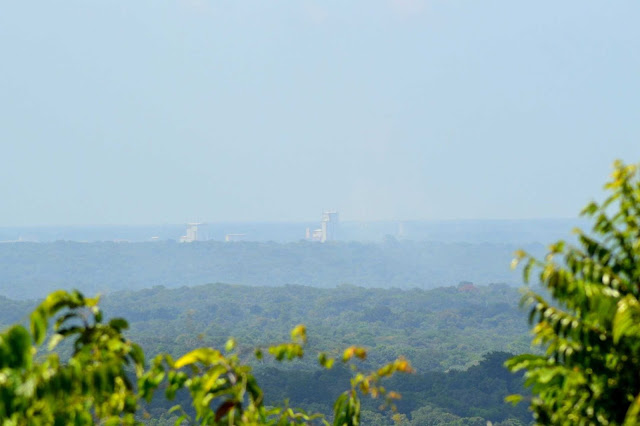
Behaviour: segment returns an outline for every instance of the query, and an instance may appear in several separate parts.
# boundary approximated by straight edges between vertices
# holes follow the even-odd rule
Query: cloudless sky
[[[196,218],[209,221],[315,221],[323,208],[338,208],[344,220],[573,217],[590,198],[599,196],[613,159],[640,162],[640,1],[486,1],[422,0],[282,1],[166,0],[27,1],[4,1],[0,21],[0,226],[34,225],[179,223]]]

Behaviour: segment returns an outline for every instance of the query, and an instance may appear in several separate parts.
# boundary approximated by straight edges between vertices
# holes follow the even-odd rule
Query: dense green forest
[[[522,391],[520,377],[508,373],[502,365],[508,354],[530,351],[527,322],[518,307],[519,291],[505,284],[477,286],[467,282],[451,287],[443,287],[430,290],[370,289],[348,285],[325,289],[293,285],[278,287],[257,287],[217,284],[171,289],[159,286],[145,290],[117,292],[104,296],[101,304],[107,316],[128,318],[131,327],[127,335],[142,345],[147,354],[167,352],[175,356],[201,346],[222,347],[230,336],[236,337],[239,353],[246,359],[250,359],[256,346],[287,340],[290,329],[301,322],[307,325],[309,336],[306,356],[301,360],[283,364],[272,361],[252,361],[256,376],[273,404],[289,397],[292,405],[326,413],[331,413],[331,403],[348,382],[351,371],[341,367],[322,374],[316,360],[317,352],[322,349],[334,357],[348,345],[362,345],[368,349],[369,357],[361,364],[364,369],[383,364],[403,355],[410,359],[418,373],[392,380],[389,385],[404,395],[398,404],[399,414],[405,415],[407,424],[424,424],[420,417],[439,418],[446,424],[485,424],[487,420],[499,422],[512,418],[525,423],[531,419],[525,406],[513,407],[504,403],[504,397],[511,393]],[[0,298],[0,327],[24,320],[36,302]],[[364,424],[379,425],[393,424],[392,413],[378,412],[376,404],[370,402],[364,406],[363,419],[370,419]],[[155,419],[168,419],[167,404],[153,403],[149,409]]]
[[[503,363],[512,355],[504,352],[493,352],[485,355],[479,364],[464,371],[453,370],[446,373],[434,371],[394,377],[384,384],[389,388],[397,390],[402,394],[402,399],[396,402],[398,412],[407,417],[407,423],[415,426],[429,424],[475,424],[485,426],[487,420],[497,423],[511,419],[526,423],[532,418],[525,406],[515,407],[505,404],[504,396],[522,391],[521,375],[512,375],[504,368]],[[282,373],[277,368],[258,370],[257,379],[269,392],[269,399],[275,403],[290,397],[292,404],[325,411],[340,393],[339,384],[347,382],[351,372],[346,368],[337,368],[328,374],[305,372],[292,372]],[[390,413],[379,413],[377,409],[379,403],[374,400],[366,400],[364,407],[372,421],[364,424],[390,425]]]
[[[230,335],[246,345],[266,344],[286,339],[291,328],[300,323],[306,324],[310,334],[309,348],[337,349],[353,343],[376,349],[370,354],[372,363],[385,362],[400,355],[408,357],[419,371],[465,368],[480,360],[483,354],[496,350],[518,353],[529,349],[526,321],[518,307],[519,291],[502,284],[475,286],[466,284],[429,290],[368,289],[347,285],[332,289],[322,289],[300,286],[265,288],[218,284],[170,289],[159,287],[138,291],[114,293],[105,297],[102,304],[107,314],[127,318],[131,325],[131,337],[149,352],[164,351],[176,355],[189,349],[204,345],[220,347]]]
[[[157,285],[175,287],[213,282],[222,282],[258,286],[276,286],[295,284],[322,287],[334,287],[344,283],[365,287],[392,288],[432,288],[449,285],[467,280],[482,284],[494,282],[520,283],[520,274],[509,270],[508,265],[517,246],[505,244],[472,244],[400,241],[390,238],[381,243],[334,242],[326,245],[304,242],[282,244],[249,242],[225,243],[212,241],[181,244],[169,241],[153,243],[115,243],[111,242],[89,243],[67,242],[43,243],[0,243],[0,294],[15,299],[39,298],[58,288],[76,288],[89,294],[148,288]],[[544,246],[535,244],[523,247],[532,253],[540,254]]]
[[[495,425],[513,426],[529,424],[533,418],[525,405],[512,406],[503,400],[507,395],[523,392],[522,376],[509,373],[502,364],[513,354],[502,352],[493,352],[485,355],[479,363],[463,371],[453,370],[445,373],[435,371],[398,376],[383,382],[384,386],[401,392],[402,398],[396,402],[396,412],[387,409],[380,410],[381,400],[369,399],[363,400],[362,422],[363,426],[389,426],[397,424],[408,426],[443,425],[458,426],[486,426],[488,420]],[[343,390],[345,385],[353,375],[351,370],[341,365],[327,371],[284,370],[274,367],[256,368],[256,378],[265,391],[267,404],[282,404],[286,399],[293,407],[300,407],[312,412],[321,412],[330,418],[333,403]],[[169,424],[177,417],[168,414],[166,401],[154,401],[147,409],[152,417],[148,424]],[[181,393],[176,402],[188,407],[188,395]]]
[[[24,243],[0,244],[0,328],[26,319],[38,298],[55,289],[76,287],[88,292],[103,292],[102,305],[108,317],[125,317],[130,323],[129,337],[140,344],[148,355],[164,352],[177,356],[197,347],[223,347],[230,335],[235,337],[245,360],[251,359],[254,347],[286,340],[292,327],[303,322],[310,332],[306,356],[301,360],[283,364],[267,360],[251,362],[271,404],[289,398],[291,405],[330,414],[332,401],[342,392],[352,372],[341,367],[330,371],[321,384],[316,356],[321,349],[336,357],[347,345],[361,345],[369,349],[369,357],[361,364],[364,369],[389,362],[401,355],[409,358],[418,373],[391,384],[405,396],[398,404],[399,415],[377,410],[377,404],[368,401],[363,407],[363,424],[426,424],[424,418],[439,419],[435,424],[482,424],[513,419],[526,423],[531,420],[526,408],[504,404],[504,396],[522,390],[520,376],[509,376],[501,365],[509,354],[530,351],[527,323],[517,305],[521,294],[509,284],[490,284],[497,277],[508,283],[518,282],[518,274],[507,270],[514,247],[500,244],[466,244],[399,241],[390,238],[382,243],[233,243],[207,242],[180,245],[172,242],[142,243]],[[175,418],[166,403],[151,402],[152,424]],[[226,284],[191,285],[216,280],[252,285]],[[64,344],[58,349],[63,355],[71,350]],[[542,246],[532,245],[529,250],[540,251]]]

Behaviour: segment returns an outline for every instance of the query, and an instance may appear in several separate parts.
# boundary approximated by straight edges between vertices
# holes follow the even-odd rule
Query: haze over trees
[[[543,289],[530,288],[523,300],[530,305],[530,320],[533,324],[534,344],[543,351],[531,354],[523,315],[516,309],[517,291],[505,283],[479,287],[470,282],[434,289],[370,289],[349,285],[326,289],[292,285],[280,287],[253,287],[219,284],[171,289],[159,285],[146,290],[113,292],[104,299],[104,306],[113,312],[107,317],[97,305],[99,299],[88,299],[77,292],[54,291],[29,314],[30,331],[20,324],[35,302],[0,298],[0,324],[9,326],[0,336],[0,370],[3,380],[0,414],[18,425],[31,422],[130,423],[141,421],[156,425],[193,419],[203,424],[310,424],[327,419],[335,425],[419,425],[423,424],[480,425],[488,421],[506,425],[526,424],[532,420],[524,405],[508,406],[503,401],[529,400],[537,424],[638,424],[640,420],[640,384],[634,372],[640,368],[640,307],[638,281],[640,277],[640,185],[638,167],[616,163],[612,179],[606,186],[611,195],[601,203],[592,202],[582,212],[594,221],[592,232],[577,231],[577,245],[553,244],[543,263],[524,251],[517,252],[526,280],[536,268]],[[384,411],[378,411],[376,402],[364,397],[385,398]],[[402,379],[388,377],[397,372],[413,374]],[[152,396],[161,389],[170,402]],[[516,372],[524,370],[524,376],[508,374],[503,365]],[[132,329],[124,334],[130,324],[118,315],[130,316]],[[338,383],[351,382],[351,388],[343,391]],[[387,241],[384,246],[396,247],[398,241]],[[403,356],[410,356],[418,372]],[[155,357],[145,362],[144,353]],[[307,326],[314,337],[308,340]],[[48,351],[41,346],[48,339]]]
[[[294,426],[640,426],[640,167],[617,162],[605,196],[594,193],[614,158],[640,159],[640,1],[503,1],[397,0],[371,1],[64,0],[35,2],[4,1],[0,14],[0,426],[193,426]],[[569,237],[569,228],[585,224],[593,225]],[[574,214],[595,194],[579,219]],[[198,234],[197,222],[210,224]]]
[[[158,285],[177,287],[215,282],[261,286],[277,286],[292,284],[332,288],[341,284],[382,288],[431,288],[454,285],[463,281],[485,284],[500,282],[516,284],[521,281],[520,274],[506,268],[518,246],[505,244],[477,244],[399,241],[391,238],[382,243],[337,242],[322,244],[303,242],[281,244],[277,243],[242,242],[227,244],[215,241],[180,244],[171,241],[152,243],[120,243],[106,242],[84,243],[72,242],[0,244],[0,294],[15,299],[41,298],[51,291],[61,288],[69,289],[76,288],[89,293],[106,293],[119,290],[148,288]],[[534,253],[542,253],[543,245],[532,244],[523,247]]]

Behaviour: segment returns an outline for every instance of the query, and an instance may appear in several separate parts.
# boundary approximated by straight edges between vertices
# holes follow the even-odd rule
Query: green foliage
[[[520,296],[517,290],[502,284],[475,287],[467,292],[469,285],[428,290],[368,289],[351,286],[324,289],[296,286],[265,288],[213,284],[179,289],[153,288],[140,291],[115,293],[103,297],[99,303],[105,313],[127,318],[131,327],[125,335],[141,345],[150,360],[157,354],[168,352],[176,360],[189,351],[205,346],[236,353],[249,364],[264,393],[264,403],[267,407],[280,405],[288,398],[291,406],[304,408],[309,413],[323,412],[331,422],[334,403],[355,374],[341,362],[346,345],[356,344],[366,348],[366,359],[351,359],[364,371],[375,371],[378,365],[391,363],[402,354],[408,356],[418,373],[388,380],[386,387],[400,392],[404,398],[395,402],[399,412],[411,417],[411,413],[428,404],[459,419],[481,417],[494,423],[515,418],[526,424],[532,419],[525,406],[512,407],[502,401],[507,394],[522,392],[522,381],[519,375],[511,375],[502,365],[508,353],[482,355],[495,350],[515,352],[529,351],[526,322],[517,307]],[[169,413],[171,407],[179,403],[191,417],[196,416],[187,389],[178,390],[173,401],[163,399],[165,382],[151,403],[142,405],[152,418],[139,418],[149,424],[172,424],[184,413],[179,410]],[[304,347],[304,358],[283,363],[277,362],[269,351],[269,342],[291,343],[290,331],[298,323],[306,324],[309,331],[308,343]],[[34,304],[0,299],[0,321],[7,324],[29,316]],[[63,341],[55,348],[63,360],[70,357],[73,349],[70,341]],[[363,414],[376,412],[381,401],[362,398]],[[382,305],[392,312],[382,320],[370,315],[371,309],[377,310]],[[384,414],[385,425],[393,424],[391,416]],[[361,424],[374,424],[373,420],[362,417]]]
[[[128,326],[125,320],[113,320],[106,324],[102,323],[102,314],[97,305],[98,300],[85,298],[79,293],[58,291],[49,295],[30,316],[30,333],[21,325],[14,325],[0,335],[0,417],[5,425],[58,424],[89,424],[100,418],[106,423],[133,423],[137,406],[134,388],[124,371],[128,366],[140,375],[144,365],[144,356],[139,346],[123,338],[121,332]],[[57,343],[66,338],[74,337],[73,352],[69,360],[63,363],[57,353],[50,353],[40,359],[36,355],[38,347],[44,342],[50,320],[56,316],[48,346],[53,349]]]
[[[390,406],[395,410],[393,400],[401,398],[399,394],[393,391],[389,392],[379,383],[382,378],[389,377],[396,372],[410,373],[414,372],[409,362],[402,358],[400,358],[395,361],[384,366],[375,371],[368,374],[358,373],[351,380],[351,389],[345,392],[339,396],[334,405],[334,425],[356,426],[360,424],[360,420],[361,404],[359,394],[370,395],[375,399],[379,396],[384,396],[386,400],[386,404]],[[353,358],[366,359],[367,353],[364,348],[352,346],[345,350],[342,358],[343,362],[347,362]]]
[[[495,350],[521,353],[530,350],[527,323],[517,305],[521,295],[517,289],[503,284],[475,286],[471,292],[454,286],[430,290],[369,289],[352,286],[342,286],[332,289],[322,289],[300,286],[266,288],[219,284],[171,289],[159,287],[138,291],[112,293],[103,298],[102,305],[106,312],[129,319],[131,325],[128,336],[142,345],[146,353],[152,355],[166,351],[176,358],[186,351],[202,346],[223,347],[229,336],[236,336],[240,351],[250,352],[256,346],[288,340],[291,328],[300,323],[305,324],[311,335],[307,348],[307,358],[277,367],[284,369],[316,369],[316,360],[322,351],[333,357],[338,357],[346,346],[356,344],[370,349],[364,367],[370,369],[405,355],[419,372],[469,368],[481,360],[484,354]],[[392,313],[384,317],[373,317],[370,310],[382,306]],[[276,365],[267,355],[263,362],[254,364],[257,368]]]
[[[167,414],[180,413],[174,424],[186,421],[199,424],[254,425],[283,425],[308,424],[318,420],[328,424],[321,414],[310,414],[290,408],[286,402],[283,406],[265,407],[263,392],[252,373],[251,367],[241,361],[234,340],[227,341],[224,352],[206,347],[194,349],[175,360],[168,354],[158,354],[149,367],[145,366],[144,352],[138,345],[125,338],[122,333],[129,325],[124,319],[114,318],[105,323],[97,299],[86,298],[79,292],[58,291],[49,295],[30,315],[30,332],[21,325],[12,326],[0,335],[0,417],[3,425],[74,424],[137,424],[136,415],[141,415],[141,401],[151,401],[156,390],[163,388],[167,399],[172,400],[181,391],[188,392],[195,419],[178,403]],[[397,372],[409,373],[413,371],[408,361],[400,358],[370,373],[361,373],[352,365],[355,375],[351,382],[351,389],[338,398],[333,415],[335,426],[356,426],[360,424],[360,396],[385,397],[387,402],[400,397],[398,393],[390,392],[380,385],[380,380]],[[305,327],[299,324],[291,332],[291,341],[265,349],[278,360],[302,358],[307,337]],[[63,362],[55,351],[36,356],[48,335],[50,351],[66,339],[71,339],[73,349],[70,358]],[[349,347],[344,352],[342,363],[348,363],[353,357],[366,359],[366,349],[359,347]],[[320,363],[327,369],[333,365],[334,359],[325,355]],[[130,381],[132,376],[137,378],[137,387]],[[262,354],[265,350],[259,349],[255,354]]]
[[[414,413],[425,407],[432,407],[428,410],[422,410],[418,418],[425,418],[425,412],[440,420],[449,419],[458,420],[472,418],[481,418],[494,424],[512,419],[528,424],[532,418],[525,405],[515,406],[504,403],[504,396],[523,391],[523,381],[521,375],[513,375],[502,365],[512,354],[501,352],[486,354],[480,363],[464,371],[454,370],[447,372],[429,371],[395,377],[384,382],[385,387],[398,391],[403,397],[394,401],[398,413],[407,415],[415,425],[421,425],[417,420],[413,420]],[[267,404],[290,397],[293,405],[325,412],[344,391],[340,384],[350,380],[354,377],[351,371],[338,362],[332,370],[323,374],[319,371],[307,371],[300,369],[284,371],[276,367],[256,368],[255,373],[265,392]],[[394,423],[388,415],[381,419],[371,414],[379,410],[377,400],[362,398],[362,413],[369,412],[369,424],[362,417],[361,422],[367,425],[381,421],[386,426]]]
[[[610,194],[603,203],[592,202],[582,212],[594,221],[591,234],[577,229],[578,246],[570,246],[561,241],[551,246],[543,262],[523,252],[517,253],[516,263],[523,262],[525,279],[529,280],[533,270],[538,270],[538,279],[549,292],[555,304],[529,289],[522,301],[530,306],[530,320],[534,325],[534,343],[546,349],[545,355],[520,355],[508,361],[507,365],[512,371],[525,370],[526,384],[531,386],[535,395],[531,400],[531,408],[539,424],[640,424],[640,292],[640,183],[637,167],[616,162],[611,181],[604,187]]]

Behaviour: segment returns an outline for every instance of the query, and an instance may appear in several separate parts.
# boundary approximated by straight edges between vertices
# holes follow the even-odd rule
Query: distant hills
[[[348,284],[365,287],[388,288],[433,288],[458,284],[463,281],[485,284],[501,282],[513,285],[520,283],[521,273],[510,270],[509,265],[516,249],[523,248],[539,255],[545,248],[539,244],[522,245],[490,243],[479,244],[405,241],[389,238],[382,243],[333,242],[322,244],[303,241],[294,243],[254,242],[227,243],[215,241],[182,244],[171,241],[140,243],[95,242],[13,243],[0,244],[0,294],[15,299],[39,298],[58,288],[77,288],[88,293],[108,293],[118,290],[133,290],[162,285],[170,288],[220,282],[258,286],[277,286],[289,284],[305,285],[325,288]]]

